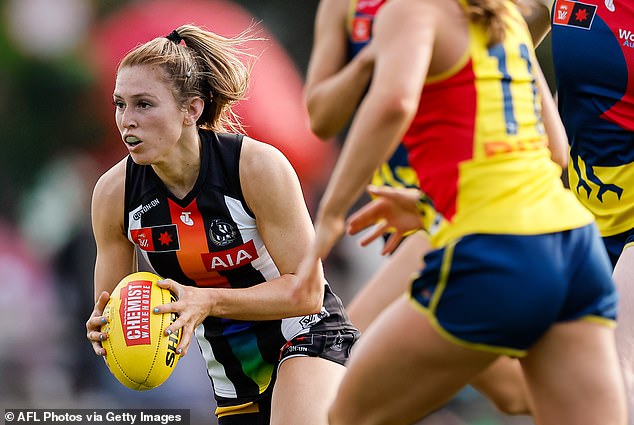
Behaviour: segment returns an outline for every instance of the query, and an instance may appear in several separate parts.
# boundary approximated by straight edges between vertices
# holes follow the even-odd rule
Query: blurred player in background
[[[562,0],[541,0],[542,6],[533,8],[534,21],[542,34],[552,31],[552,48],[559,112],[565,127],[570,145],[570,157],[568,169],[568,178],[571,190],[594,215],[614,269],[613,274],[620,297],[618,326],[616,332],[617,348],[627,387],[630,416],[630,424],[634,424],[634,248],[634,134],[634,2],[614,0],[585,0],[581,2]]]
[[[159,37],[137,47],[124,57],[118,69],[114,94],[115,120],[129,155],[105,173],[94,186],[92,217],[97,249],[95,269],[95,308],[87,324],[87,336],[97,354],[107,355],[100,343],[108,336],[98,330],[106,318],[101,315],[112,290],[122,277],[136,270],[135,251],[154,272],[166,279],[159,284],[175,293],[179,301],[159,307],[157,313],[177,312],[179,319],[166,330],[167,334],[182,328],[182,336],[177,351],[184,356],[194,335],[204,356],[217,403],[216,413],[220,425],[283,424],[327,424],[326,409],[333,399],[351,347],[359,333],[350,323],[339,300],[322,277],[320,286],[298,286],[294,273],[315,236],[297,177],[288,160],[275,148],[242,135],[231,106],[243,98],[248,86],[248,68],[240,60],[242,44],[253,38],[245,34],[234,38],[225,38],[192,25],[183,25],[165,37]]]
[[[317,11],[314,40],[307,76],[305,95],[313,132],[324,140],[340,133],[354,113],[370,81],[373,65],[365,46],[371,41],[373,18],[387,0],[379,0],[371,2],[355,0],[347,2],[339,0],[322,0]],[[354,324],[363,332],[383,309],[407,290],[412,275],[422,267],[422,257],[430,249],[428,232],[434,233],[444,220],[431,204],[426,207],[426,231],[419,231],[409,236],[401,243],[397,235],[393,234],[386,244],[383,254],[396,250],[391,257],[363,287],[346,308]],[[488,397],[500,411],[510,414],[527,414],[530,408],[524,381],[521,375],[521,367],[516,361],[502,356],[498,361],[473,380],[473,386]],[[415,171],[409,166],[406,148],[400,143],[393,155],[374,174],[371,184],[398,187],[419,187]],[[533,12],[540,4],[523,0],[531,33],[540,40],[544,34],[544,20],[541,14]]]
[[[371,44],[365,48],[373,67],[370,85],[356,113],[317,216],[315,245],[299,271],[304,284],[318,284],[320,258],[324,258],[345,229],[345,216],[376,169],[403,141],[425,197],[414,189],[374,189],[377,198],[350,221],[352,233],[385,219],[385,227],[403,233],[425,225],[419,214],[430,200],[447,221],[431,238],[434,249],[425,256],[425,268],[413,282],[411,296],[398,299],[369,328],[355,351],[330,414],[331,424],[411,423],[443,405],[460,389],[503,355],[519,357],[533,401],[532,412],[538,424],[625,424],[625,403],[614,343],[613,321],[616,313],[616,295],[607,259],[592,217],[563,186],[559,178],[567,157],[565,134],[533,52],[533,42],[513,2],[501,0],[390,0],[377,15]]]

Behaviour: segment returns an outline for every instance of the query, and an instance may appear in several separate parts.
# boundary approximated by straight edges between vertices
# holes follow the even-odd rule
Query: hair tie
[[[178,45],[179,44],[180,44],[183,39],[182,38],[178,32],[177,30],[173,30],[171,33],[166,36],[167,39],[173,42]]]

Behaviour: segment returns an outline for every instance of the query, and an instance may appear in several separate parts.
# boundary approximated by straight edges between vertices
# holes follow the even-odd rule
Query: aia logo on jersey
[[[212,271],[229,270],[234,269],[249,264],[259,257],[255,246],[253,240],[251,240],[246,243],[234,248],[229,249],[222,251],[201,254],[202,261],[207,271],[212,272]]]
[[[213,243],[218,246],[226,246],[230,244],[236,240],[237,232],[234,225],[222,219],[212,219],[209,230],[209,237],[212,242]]]
[[[596,14],[597,6],[589,4],[567,0],[557,0],[554,10],[553,19],[553,24],[576,27],[586,29],[590,28]]]
[[[171,225],[156,226],[130,230],[131,237],[134,243],[142,250],[148,252],[163,252],[176,251],[180,249],[180,243],[178,235],[178,230],[176,224],[169,224]]]

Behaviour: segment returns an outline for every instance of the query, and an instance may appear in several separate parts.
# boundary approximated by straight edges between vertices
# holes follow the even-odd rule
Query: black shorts
[[[337,330],[335,331],[315,332],[297,336],[286,343],[280,352],[280,360],[278,367],[284,361],[290,358],[300,356],[319,357],[344,365],[347,361],[349,357],[351,348],[360,335],[359,331],[349,330]]]
[[[359,337],[361,333],[353,329],[342,329],[329,331],[311,332],[296,337],[286,343],[280,351],[280,358],[278,366],[287,359],[295,357],[319,357],[343,365],[347,362],[352,347]],[[268,425],[270,420],[272,391],[274,387],[273,382],[257,401],[237,406],[218,408],[216,412],[219,425]]]

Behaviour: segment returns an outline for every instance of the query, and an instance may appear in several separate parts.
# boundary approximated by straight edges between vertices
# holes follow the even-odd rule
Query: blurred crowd
[[[297,168],[309,206],[314,209],[337,151],[337,143],[322,143],[310,133],[301,96],[302,80],[311,47],[313,20],[318,0],[295,2],[257,0],[227,1],[203,0],[0,0],[0,137],[3,145],[0,160],[0,363],[0,408],[191,408],[193,424],[214,423],[212,394],[201,356],[193,349],[180,363],[171,378],[160,388],[139,394],[116,382],[85,339],[85,322],[93,306],[92,277],[95,249],[90,226],[90,201],[92,188],[99,175],[126,153],[114,125],[111,95],[116,64],[123,54],[138,43],[163,34],[188,21],[230,37],[253,25],[264,39],[252,49],[258,59],[255,64],[249,99],[238,108],[248,134],[279,147]],[[346,302],[377,266],[378,248],[361,251],[355,239],[346,237],[326,264],[327,277]],[[530,418],[508,418],[497,414],[483,398],[467,388],[447,407],[424,422],[461,425],[531,424]]]

